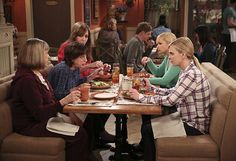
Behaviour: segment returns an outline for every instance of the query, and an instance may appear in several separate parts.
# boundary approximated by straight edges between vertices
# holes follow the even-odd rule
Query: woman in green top
[[[180,68],[176,66],[174,66],[169,62],[168,49],[169,44],[173,41],[176,40],[176,36],[173,33],[169,32],[164,32],[157,37],[156,42],[157,46],[157,50],[159,54],[165,54],[165,57],[162,63],[158,66],[152,62],[151,58],[145,57],[142,58],[142,63],[145,67],[146,64],[147,66],[151,72],[155,77],[149,79],[150,83],[154,85],[159,85],[162,87],[170,88],[175,86],[176,82],[177,82],[180,71]]]

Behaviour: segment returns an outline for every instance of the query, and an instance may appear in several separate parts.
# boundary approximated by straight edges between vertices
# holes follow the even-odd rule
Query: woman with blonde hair
[[[171,63],[176,66],[179,66],[182,70],[177,83],[174,88],[167,89],[151,86],[149,80],[145,79],[147,86],[151,88],[157,94],[153,96],[140,94],[137,90],[133,89],[130,90],[131,96],[134,99],[140,102],[147,103],[151,103],[159,105],[170,106],[176,106],[179,113],[180,113],[180,117],[183,123],[183,127],[187,135],[200,135],[208,133],[209,128],[210,114],[209,103],[210,105],[210,86],[208,81],[206,77],[195,64],[194,49],[193,44],[189,38],[185,37],[181,37],[173,41],[169,46],[169,58]],[[152,123],[151,124],[152,120],[143,125],[141,130],[144,143],[144,161],[155,161],[155,148],[154,137],[153,130],[157,131],[156,130]]]
[[[175,86],[176,82],[177,82],[180,70],[180,68],[176,66],[173,66],[169,61],[168,47],[170,43],[176,40],[176,36],[173,33],[169,32],[164,32],[157,37],[156,41],[158,54],[163,54],[166,56],[160,65],[160,66],[155,65],[151,58],[145,57],[142,58],[142,63],[143,65],[147,65],[147,67],[150,71],[155,77],[151,78],[149,78],[150,83],[154,85],[160,85],[161,87],[165,87],[170,88],[174,86]]]
[[[84,127],[80,127],[79,131],[73,136],[67,136],[51,132],[46,129],[47,121],[48,123],[49,118],[57,116],[57,112],[63,112],[63,106],[74,101],[78,100],[80,96],[80,91],[75,90],[59,100],[56,100],[54,96],[53,91],[48,81],[44,78],[40,72],[40,70],[45,68],[49,58],[48,52],[49,48],[48,44],[44,41],[36,38],[32,38],[27,40],[21,51],[17,57],[18,67],[15,75],[11,84],[10,96],[13,104],[12,108],[13,124],[14,131],[22,135],[38,137],[59,137],[64,139],[66,143],[65,151],[66,151],[65,155],[66,161],[87,161],[89,153],[88,142],[88,136],[86,131]],[[76,123],[77,121],[74,114],[70,112],[69,116],[72,122]]]

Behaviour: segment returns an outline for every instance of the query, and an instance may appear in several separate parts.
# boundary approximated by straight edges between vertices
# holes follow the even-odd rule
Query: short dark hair
[[[136,34],[138,34],[143,31],[146,33],[147,32],[148,32],[152,31],[152,27],[150,23],[146,22],[140,22],[138,25],[137,29],[136,30]]]
[[[79,57],[83,55],[86,55],[86,51],[87,49],[84,45],[80,44],[77,42],[72,42],[67,46],[65,47],[64,52],[64,60],[66,64],[70,67],[73,65],[73,60],[74,60]]]

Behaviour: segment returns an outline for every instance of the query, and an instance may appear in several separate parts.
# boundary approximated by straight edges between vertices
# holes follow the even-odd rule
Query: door
[[[70,23],[71,25],[70,19],[71,21],[70,14],[70,1],[68,0],[32,0],[33,4],[33,15],[34,29],[34,33],[35,37],[45,40],[51,47],[59,47],[61,43],[68,39],[70,32]]]

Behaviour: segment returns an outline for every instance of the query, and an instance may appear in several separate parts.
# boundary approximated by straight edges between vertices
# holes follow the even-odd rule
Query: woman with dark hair
[[[199,26],[194,30],[195,32],[195,38],[197,42],[200,46],[198,50],[195,53],[195,55],[198,59],[200,63],[203,62],[209,62],[213,63],[215,59],[216,47],[213,39],[212,39],[210,31],[208,27],[203,25],[200,26]]]
[[[85,77],[81,77],[80,73],[80,69],[85,65],[87,61],[86,54],[86,50],[87,48],[83,45],[77,42],[73,42],[69,44],[68,45],[65,49],[64,61],[63,61],[55,66],[53,68],[50,72],[48,76],[48,79],[52,86],[54,90],[55,96],[58,99],[60,99],[66,95],[71,91],[78,89],[80,85],[81,85],[86,82],[89,82],[95,78],[96,78],[100,75],[98,74],[102,69],[102,67],[98,68],[95,70],[89,75]],[[107,142],[114,142],[114,136],[109,134],[105,130],[105,123],[109,117],[109,115],[107,114],[96,115],[96,117],[94,117],[96,124],[94,130],[89,134],[94,133],[96,141]],[[83,122],[82,118],[79,122]],[[98,145],[98,142],[94,142],[97,143]]]

